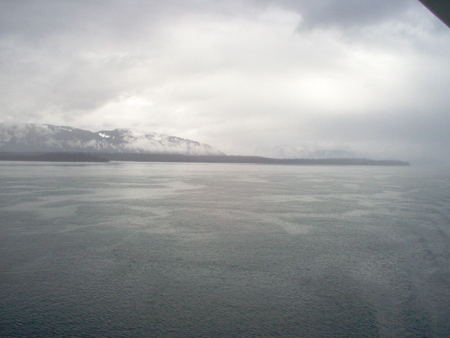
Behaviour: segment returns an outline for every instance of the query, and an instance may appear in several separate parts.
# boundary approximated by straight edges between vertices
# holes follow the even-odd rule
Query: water
[[[450,170],[424,170],[406,167],[306,167],[258,165],[131,163],[74,164],[0,162],[0,337],[78,336],[83,337],[212,337],[450,337]]]

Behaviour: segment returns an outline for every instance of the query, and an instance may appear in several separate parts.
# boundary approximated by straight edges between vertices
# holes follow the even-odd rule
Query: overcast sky
[[[416,0],[174,0],[22,1],[0,0],[0,123],[29,122],[72,126],[94,131],[119,128],[137,128],[187,138],[206,143],[229,154],[268,155],[275,146],[319,145],[381,152],[405,159],[425,155],[450,157],[450,30]]]

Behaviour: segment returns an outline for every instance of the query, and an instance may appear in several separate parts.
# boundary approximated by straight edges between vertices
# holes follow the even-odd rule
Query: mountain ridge
[[[226,155],[208,145],[199,142],[168,135],[123,128],[93,132],[67,126],[58,126],[47,124],[35,124],[25,123],[8,125],[0,122],[0,160],[25,161],[95,162],[122,161],[154,162],[227,163],[272,164],[301,165],[404,165],[409,165],[408,162],[392,160],[371,160],[358,156],[347,149],[336,149],[318,148],[313,151],[308,147],[277,147],[284,158],[235,155]],[[295,155],[289,158],[285,158],[290,155]],[[300,154],[304,157],[294,156]]]
[[[65,126],[58,126],[47,124],[34,124],[28,123],[8,125],[0,122],[0,151],[5,152],[84,152],[97,153],[101,152],[124,153],[182,154],[187,155],[225,155],[224,153],[206,144],[178,137],[152,132],[145,132],[132,129],[121,128],[112,130],[104,130],[93,132],[82,129]]]

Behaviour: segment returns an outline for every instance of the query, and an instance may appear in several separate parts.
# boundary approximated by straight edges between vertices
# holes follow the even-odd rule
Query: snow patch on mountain
[[[154,133],[150,133],[129,129],[104,130],[96,132],[65,126],[44,125],[36,124],[19,124],[9,125],[0,123],[0,151],[17,152],[107,152],[134,153],[155,153],[197,155],[224,155],[223,153],[206,144],[177,137]]]

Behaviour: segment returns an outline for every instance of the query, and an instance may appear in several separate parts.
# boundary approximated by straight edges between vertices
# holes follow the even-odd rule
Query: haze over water
[[[0,336],[167,337],[248,336],[346,337],[450,337],[450,227],[450,169],[428,170],[411,167],[322,167],[257,165],[132,163],[72,164],[1,162],[0,168]]]

